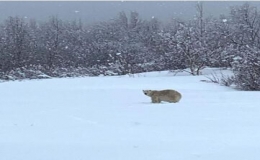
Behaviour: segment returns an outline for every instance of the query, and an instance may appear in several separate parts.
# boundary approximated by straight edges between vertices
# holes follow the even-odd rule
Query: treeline
[[[10,17],[3,22],[0,26],[0,79],[9,80],[31,78],[63,77],[74,76],[120,75],[151,71],[172,70],[180,70],[188,68],[192,75],[199,75],[201,70],[206,66],[213,67],[222,67],[231,68],[234,72],[233,82],[240,88],[248,90],[260,90],[260,15],[257,8],[247,3],[241,6],[230,7],[230,15],[221,15],[217,18],[204,16],[203,5],[201,2],[196,6],[197,14],[194,19],[187,21],[177,18],[166,24],[155,18],[148,20],[142,20],[137,12],[132,12],[128,15],[124,12],[120,12],[117,17],[112,20],[91,25],[85,25],[80,21],[63,21],[57,17],[52,17],[46,22],[38,22],[35,20],[28,20],[18,17]]]

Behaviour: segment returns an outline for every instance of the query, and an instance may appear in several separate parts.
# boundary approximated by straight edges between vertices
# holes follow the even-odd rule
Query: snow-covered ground
[[[98,77],[72,78],[8,82],[0,83],[0,160],[7,160],[197,160],[260,160],[260,92],[239,91],[212,83],[200,82],[206,76],[187,76],[187,74],[177,74],[177,76],[167,72],[154,72],[135,75],[134,77],[125,76],[117,77]],[[183,98],[179,103],[174,104],[170,103],[154,104],[150,103],[150,98],[142,94],[142,89],[172,89],[182,92]]]

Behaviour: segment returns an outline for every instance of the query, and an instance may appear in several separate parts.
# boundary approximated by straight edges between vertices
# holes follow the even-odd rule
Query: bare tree
[[[27,23],[25,23],[23,19],[18,17],[9,17],[5,22],[4,27],[4,31],[3,29],[4,34],[2,38],[3,42],[4,48],[5,53],[10,56],[10,60],[9,62],[12,67],[10,68],[18,68],[23,66],[28,60],[27,53],[29,41],[28,31],[28,27]]]
[[[42,48],[46,56],[45,57],[45,64],[48,69],[52,69],[56,66],[54,65],[59,65],[62,63],[58,63],[62,60],[61,52],[61,48],[64,47],[65,47],[63,43],[62,37],[63,31],[63,22],[59,19],[56,17],[51,17],[48,22],[41,25],[41,29],[42,41],[39,43],[41,43],[43,48]]]

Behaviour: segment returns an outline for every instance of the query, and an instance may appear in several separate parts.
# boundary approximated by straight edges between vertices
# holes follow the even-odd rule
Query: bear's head
[[[151,96],[152,90],[143,90],[143,93],[148,96]]]

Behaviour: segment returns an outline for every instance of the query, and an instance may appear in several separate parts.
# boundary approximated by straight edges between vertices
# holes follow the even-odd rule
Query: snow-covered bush
[[[50,78],[50,76],[45,73],[44,72],[41,68],[40,66],[26,66],[28,67],[23,67],[14,69],[7,72],[1,72],[0,75],[0,79],[5,80],[15,80],[32,79],[43,79]]]
[[[220,71],[221,72],[217,73],[214,72],[207,76],[205,77],[209,80],[201,80],[204,82],[210,82],[219,84],[224,86],[228,86],[228,87],[232,85],[233,83],[234,85],[234,77],[233,75],[229,75],[225,74],[224,73]]]
[[[235,85],[239,88],[243,90],[260,90],[260,50],[253,49],[249,48],[247,48],[247,49],[243,51],[243,57],[235,57],[234,60],[233,64],[234,80]]]

